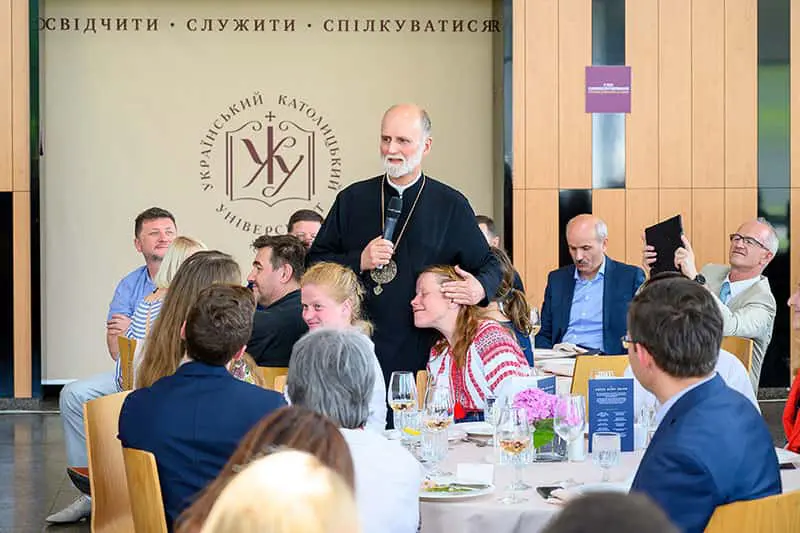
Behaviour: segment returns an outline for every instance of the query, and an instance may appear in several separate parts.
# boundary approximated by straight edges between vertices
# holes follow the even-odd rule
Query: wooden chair
[[[84,404],[84,419],[92,500],[91,515],[91,529],[93,533],[130,533],[135,531],[133,521],[121,443],[118,439],[118,422],[122,403],[129,392],[125,391],[89,401]]]
[[[744,365],[748,373],[749,373],[751,369],[754,343],[752,339],[740,337],[730,337],[724,337],[721,346],[721,348],[735,355]]]
[[[784,533],[792,531],[800,531],[800,490],[754,500],[737,502],[717,507],[704,533],[725,533],[736,532],[759,533]]]
[[[123,454],[134,524],[137,532],[167,533],[165,512],[155,456],[150,452],[129,448],[123,448]]]
[[[571,386],[571,394],[584,396],[587,403],[587,414],[588,412],[588,381],[594,372],[599,371],[612,371],[616,377],[623,377],[629,362],[627,355],[584,355],[582,356],[576,356],[575,364]]]
[[[418,405],[419,409],[422,409],[424,405],[425,394],[427,390],[428,382],[428,374],[426,370],[421,370],[416,373],[416,382],[418,401]]]
[[[275,385],[276,378],[279,376],[284,376],[288,375],[288,367],[257,367],[260,371],[266,388],[273,388],[273,390],[278,390],[278,392],[282,392],[282,390],[274,389]]]
[[[133,370],[134,356],[136,349],[137,341],[123,336],[119,336],[118,339],[120,366],[121,370],[122,390],[125,391],[129,391],[133,389]]]
[[[288,375],[282,375],[276,377],[274,381],[274,390],[282,394],[287,383]]]

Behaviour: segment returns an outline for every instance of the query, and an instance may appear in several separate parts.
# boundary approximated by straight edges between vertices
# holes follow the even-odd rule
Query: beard
[[[388,154],[382,158],[384,170],[390,178],[399,178],[408,174],[409,174],[421,163],[425,146],[422,142],[417,152],[408,159],[402,154]],[[389,158],[395,158],[402,159],[401,163],[394,164],[389,162]]]

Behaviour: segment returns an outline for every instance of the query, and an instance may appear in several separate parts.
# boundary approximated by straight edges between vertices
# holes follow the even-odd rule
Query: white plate
[[[495,485],[490,485],[484,489],[478,489],[468,492],[449,493],[420,491],[419,496],[420,500],[425,501],[457,501],[470,499],[490,494],[495,491]]]
[[[549,349],[534,349],[534,361],[556,359],[569,358],[573,358],[578,354]]]
[[[448,430],[448,441],[458,440],[463,438],[468,434],[458,426],[451,426]],[[385,430],[383,433],[386,438],[390,440],[399,440],[401,436],[399,430],[394,429],[390,430]],[[412,438],[419,438],[419,436],[412,436]]]
[[[800,462],[800,455],[787,449],[775,447],[775,451],[778,459],[779,464],[790,464]]]
[[[455,428],[459,429],[469,435],[480,436],[493,436],[493,431],[492,426],[486,422],[467,422],[463,423],[455,424]]]
[[[560,359],[556,360],[546,361],[536,365],[540,370],[559,376],[572,377],[574,373],[574,369],[575,363],[574,359]]]

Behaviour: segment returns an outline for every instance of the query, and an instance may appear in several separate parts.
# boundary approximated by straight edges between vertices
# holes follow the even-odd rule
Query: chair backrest
[[[121,373],[122,391],[128,391],[133,389],[133,376],[134,356],[136,349],[137,341],[123,336],[118,336],[118,342]]]
[[[800,490],[767,497],[755,500],[737,502],[717,507],[704,533],[725,533],[739,531],[750,533],[783,533],[793,531],[800,531]]]
[[[622,377],[629,363],[627,355],[585,355],[576,357],[571,386],[571,393],[577,395],[582,395],[586,400],[588,410],[588,381],[596,371],[612,371],[616,377]]]
[[[282,394],[287,383],[288,375],[280,375],[275,378],[274,383],[274,390]]]
[[[274,390],[278,390],[278,392],[282,392],[282,389],[280,390],[274,388],[276,379],[279,376],[284,376],[288,375],[288,367],[258,367],[263,379],[265,388],[271,388]]]
[[[92,500],[91,515],[91,532],[112,533],[129,533],[134,531],[134,527],[121,443],[118,439],[118,422],[122,403],[129,392],[125,391],[89,401],[84,404],[84,419]]]
[[[425,394],[427,390],[428,380],[428,374],[426,370],[421,370],[416,373],[416,382],[418,401],[418,408],[422,409],[424,405]]]
[[[754,343],[752,339],[740,337],[735,337],[730,336],[726,337],[723,337],[721,348],[735,355],[743,364],[748,372],[749,373],[751,369]]]
[[[166,518],[155,456],[151,452],[129,448],[123,448],[123,454],[135,530],[150,533],[167,533]]]

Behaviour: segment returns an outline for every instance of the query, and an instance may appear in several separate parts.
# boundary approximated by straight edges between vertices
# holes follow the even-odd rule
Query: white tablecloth
[[[547,503],[536,492],[535,487],[549,485],[569,479],[582,483],[598,483],[602,472],[591,461],[591,457],[587,455],[587,459],[579,463],[544,463],[527,465],[522,478],[534,488],[521,493],[529,501],[511,505],[499,503],[497,499],[505,494],[505,489],[513,478],[512,466],[496,465],[494,485],[498,488],[494,494],[457,502],[421,502],[422,533],[508,533],[515,532],[534,533],[542,530],[549,519],[560,510],[559,506]],[[459,442],[453,446],[442,468],[455,474],[458,463],[490,463],[492,452],[491,447],[478,447],[473,444]],[[620,465],[611,471],[611,482],[622,482],[634,475],[643,453],[639,452],[623,453]],[[800,470],[781,470],[784,493],[800,489]]]

